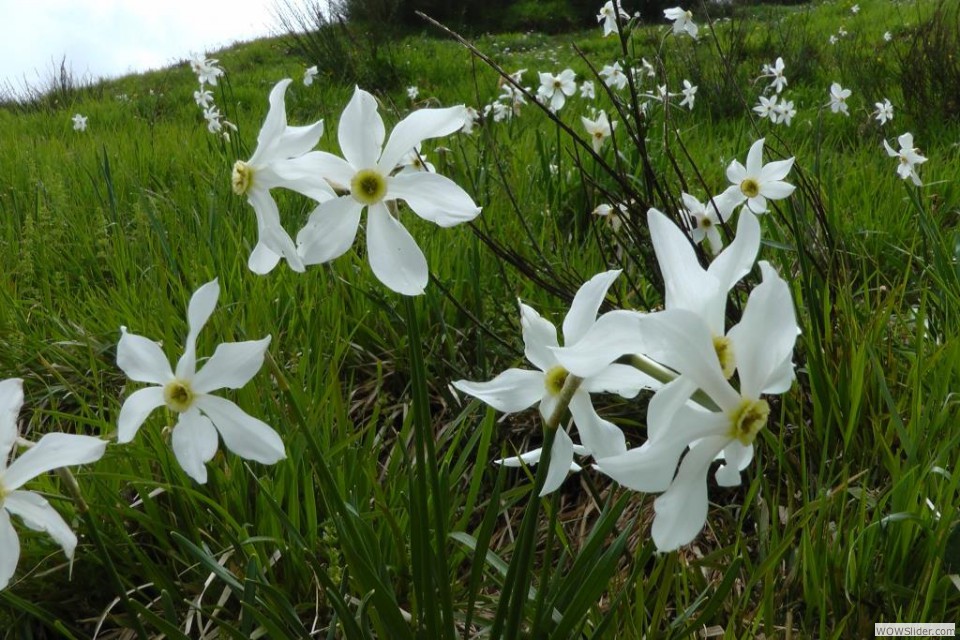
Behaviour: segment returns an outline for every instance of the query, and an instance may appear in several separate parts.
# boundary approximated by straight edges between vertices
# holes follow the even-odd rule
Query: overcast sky
[[[277,32],[278,28],[272,12],[278,0],[0,0],[0,87],[11,85],[18,89],[26,82],[32,86],[45,86],[63,57],[75,76],[112,77],[130,72],[163,67],[189,56],[193,52],[207,51],[241,40],[247,40]]]

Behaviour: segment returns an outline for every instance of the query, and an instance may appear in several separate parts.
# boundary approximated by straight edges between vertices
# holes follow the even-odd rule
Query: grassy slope
[[[229,167],[254,146],[270,87],[281,77],[299,77],[305,64],[277,41],[266,40],[216,53],[230,80],[216,100],[241,130],[226,145],[207,133],[191,97],[195,80],[186,65],[102,84],[35,112],[0,111],[0,212],[3,218],[0,259],[0,376],[26,378],[27,428],[110,435],[121,400],[132,390],[113,362],[119,326],[160,341],[175,358],[185,335],[184,308],[191,291],[214,276],[221,280],[220,306],[199,341],[202,355],[221,342],[272,336],[273,368],[230,397],[283,433],[290,460],[272,469],[245,463],[222,450],[211,467],[210,485],[200,488],[183,475],[164,443],[158,413],[130,446],[109,448],[106,460],[81,474],[81,485],[125,579],[143,606],[183,628],[200,594],[209,614],[223,587],[203,588],[209,573],[171,532],[178,531],[241,575],[253,557],[303,621],[331,619],[312,572],[342,577],[341,543],[313,500],[318,482],[302,428],[311,427],[343,492],[362,511],[402,605],[411,597],[406,547],[412,526],[402,477],[410,422],[404,420],[409,367],[401,302],[372,278],[361,249],[300,277],[282,266],[267,277],[253,276],[244,265],[256,231],[250,208],[230,192]],[[723,187],[725,165],[761,134],[818,182],[834,241],[829,275],[822,287],[804,286],[786,216],[765,218],[765,257],[793,276],[804,329],[798,385],[785,398],[739,490],[712,490],[708,530],[692,548],[655,557],[646,533],[653,499],[636,494],[629,512],[638,515],[632,578],[617,588],[616,637],[666,636],[688,625],[721,625],[731,637],[778,634],[788,621],[801,637],[853,637],[879,619],[956,620],[960,600],[941,563],[958,493],[954,390],[958,388],[960,286],[951,261],[957,206],[958,126],[930,121],[919,105],[906,105],[895,83],[895,45],[883,45],[879,35],[915,18],[913,7],[867,6],[855,17],[842,2],[809,11],[771,11],[764,21],[720,25],[739,34],[722,40],[739,57],[736,77],[750,104],[761,86],[750,85],[763,63],[785,55],[791,95],[802,110],[789,130],[744,120],[708,42],[667,41],[663,50],[670,87],[688,77],[701,87],[694,113],[673,109],[670,120],[710,188]],[[481,330],[433,284],[420,302],[440,449],[454,487],[447,505],[452,529],[474,532],[494,474],[485,461],[539,438],[531,412],[495,424],[473,405],[464,412],[445,385],[453,378],[483,379],[521,361],[514,300],[518,295],[558,321],[567,302],[529,284],[488,252],[467,228],[439,229],[406,217],[434,273],[466,310],[483,317],[493,335]],[[519,121],[439,142],[452,150],[438,168],[468,188],[484,208],[481,225],[545,272],[558,271],[568,291],[606,265],[588,223],[598,197],[585,195],[567,156],[553,178],[555,128],[529,107]],[[38,618],[61,619],[81,638],[113,597],[102,595],[102,558],[85,535],[69,582],[59,551],[46,537],[25,532],[17,582],[0,599],[14,638],[30,625],[18,598],[38,605]],[[441,103],[481,104],[496,96],[496,76],[448,41],[409,39],[396,46],[407,80]],[[517,34],[480,40],[508,69],[555,70],[566,66],[587,73],[568,45],[575,40],[598,67],[611,59],[617,48],[593,32],[553,38]],[[336,149],[336,120],[352,89],[325,79],[309,89],[295,82],[286,100],[291,124],[327,120],[322,148]],[[929,161],[915,207],[879,142],[913,130]],[[591,518],[588,495],[569,479],[560,500],[569,548],[577,549],[579,520]],[[818,109],[834,80],[855,89],[850,120]],[[650,133],[653,162],[666,168],[665,148],[682,157],[675,135],[657,125]],[[882,95],[905,107],[883,131],[866,116]],[[507,479],[500,509],[507,515],[529,487],[521,474]],[[289,230],[297,228],[310,207],[296,197],[279,198]],[[664,34],[636,34],[636,55],[653,59]],[[613,406],[638,443],[636,405]],[[575,98],[562,114],[575,128],[586,103]],[[839,23],[854,35],[835,48],[825,43]],[[87,133],[72,132],[69,117],[77,111],[90,117]],[[497,528],[495,551],[509,557],[509,529]],[[580,481],[608,492],[611,483],[587,471]],[[304,537],[311,554],[288,542],[291,525]],[[235,597],[219,617],[240,620]],[[401,89],[387,96],[403,112],[408,104]],[[283,380],[305,415],[293,417]],[[620,298],[639,307],[640,297],[621,285]],[[33,484],[60,496],[53,477]],[[115,508],[138,498],[144,502],[133,511]],[[786,213],[808,214],[799,200]],[[513,211],[505,188],[523,207]]]

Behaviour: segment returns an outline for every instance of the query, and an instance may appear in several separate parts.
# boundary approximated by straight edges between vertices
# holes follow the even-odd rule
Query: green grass
[[[956,390],[960,388],[960,275],[958,268],[960,123],[903,94],[912,25],[933,12],[933,2],[864,3],[856,16],[847,2],[744,10],[693,45],[647,26],[632,34],[628,55],[655,61],[671,91],[685,78],[700,86],[694,111],[651,105],[646,157],[620,137],[624,171],[637,194],[623,260],[616,259],[610,233],[589,212],[627,193],[580,150],[585,178],[576,169],[575,147],[545,115],[528,105],[518,119],[424,145],[429,159],[484,206],[475,228],[514,258],[500,257],[467,225],[446,230],[400,214],[424,251],[434,278],[424,296],[407,303],[372,277],[361,243],[341,258],[298,275],[283,265],[262,278],[245,267],[257,230],[250,206],[230,191],[231,164],[251,154],[275,81],[296,78],[286,97],[289,123],[327,122],[320,148],[337,151],[336,122],[353,89],[330,78],[306,88],[298,80],[311,62],[279,40],[264,40],[215,53],[228,75],[215,101],[239,129],[228,143],[208,133],[192,98],[196,81],[187,65],[93,85],[48,101],[0,108],[0,378],[23,377],[26,397],[20,432],[31,441],[50,430],[113,437],[120,403],[134,390],[114,361],[120,326],[160,342],[171,359],[183,348],[186,303],[196,287],[218,276],[221,303],[197,343],[202,358],[222,342],[273,336],[266,367],[242,390],[225,394],[282,434],[289,458],[271,467],[246,462],[220,447],[205,487],[193,483],[175,463],[165,430],[173,418],[154,413],[131,445],[110,444],[104,460],[76,472],[90,515],[80,513],[55,475],[35,480],[28,488],[44,492],[81,537],[71,574],[57,545],[17,523],[23,549],[15,579],[0,596],[3,637],[93,637],[129,637],[134,612],[147,635],[263,637],[471,637],[503,618],[520,638],[518,619],[537,637],[691,638],[702,628],[721,627],[725,637],[868,637],[876,621],[953,622],[960,616],[960,592],[949,576],[960,571],[950,540],[960,502]],[[610,295],[616,305],[647,309],[663,303],[643,223],[646,203],[671,211],[682,188],[701,198],[726,187],[725,166],[765,135],[765,158],[796,156],[792,182],[806,185],[763,222],[761,258],[772,261],[792,286],[802,331],[796,355],[798,381],[777,403],[740,488],[711,487],[707,527],[691,546],[657,555],[649,536],[653,501],[586,469],[543,502],[529,500],[535,485],[523,471],[502,470],[490,461],[540,444],[543,437],[535,410],[503,417],[451,390],[450,380],[483,379],[523,362],[516,297],[559,324],[574,291],[593,274],[619,265],[627,270]],[[497,74],[450,40],[417,37],[395,43],[392,50],[406,84],[416,84],[428,106],[466,103],[479,109],[498,95]],[[597,69],[620,55],[619,44],[593,30],[565,35],[511,34],[484,36],[476,45],[536,89],[536,72],[573,67],[581,80],[590,73],[574,42]],[[787,60],[788,94],[800,110],[791,127],[775,127],[748,114],[765,82],[753,80],[780,54]],[[881,145],[910,130],[929,162],[922,166],[923,189],[901,182]],[[609,402],[601,412],[622,424],[632,445],[643,441],[645,399]],[[276,192],[286,227],[295,232],[313,207],[301,197]],[[833,80],[853,89],[850,119],[822,109]],[[411,108],[402,88],[381,96],[388,129]],[[559,115],[576,132],[589,103],[575,96]],[[884,96],[898,108],[893,122],[882,128],[868,115]],[[641,185],[646,160],[668,199]],[[90,118],[87,132],[73,132],[69,118],[78,111]],[[523,537],[521,521],[532,503],[539,510]],[[827,41],[841,24],[851,34],[833,47]],[[511,560],[528,571],[518,579],[507,568]],[[112,574],[129,594],[119,604]]]

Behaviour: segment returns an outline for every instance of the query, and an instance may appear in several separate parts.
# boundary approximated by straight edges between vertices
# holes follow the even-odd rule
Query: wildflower
[[[460,106],[443,109],[418,109],[397,124],[384,146],[385,129],[374,96],[358,88],[341,116],[338,132],[339,144],[345,159],[326,152],[312,152],[290,162],[300,176],[322,176],[346,194],[320,204],[311,214],[308,222],[297,237],[298,251],[305,264],[317,264],[332,260],[346,252],[356,236],[362,211],[368,209],[366,230],[368,259],[375,275],[390,289],[406,295],[421,294],[429,279],[426,259],[413,238],[390,211],[387,204],[402,200],[420,217],[445,227],[472,220],[481,212],[470,196],[450,179],[435,173],[420,172],[391,176],[404,154],[426,139],[448,135],[462,129],[466,118],[465,108]]]
[[[838,41],[838,39],[836,35],[831,34],[828,39],[828,40],[831,45],[835,45]]]
[[[550,110],[554,112],[558,111],[564,106],[566,97],[574,94],[576,90],[575,73],[570,69],[566,69],[557,75],[541,72],[539,75],[541,83],[537,93],[539,100],[543,103],[548,105]]]
[[[213,104],[213,98],[212,91],[206,90],[202,84],[199,89],[193,93],[194,100],[198,107],[204,110],[209,109]]]
[[[217,86],[218,78],[224,74],[223,69],[217,66],[218,60],[214,59],[207,59],[203,54],[197,54],[192,59],[190,64],[192,69],[197,75],[201,85],[209,84],[213,86]]]
[[[893,37],[892,33],[888,31],[886,31],[883,35],[883,41],[888,42],[892,41]]]
[[[893,107],[889,99],[884,98],[883,102],[879,102],[875,103],[876,110],[874,114],[879,123],[882,125],[893,119]]]
[[[87,117],[86,117],[78,113],[72,117],[73,129],[76,131],[85,131],[87,126]]]
[[[692,85],[688,80],[684,79],[683,82],[684,87],[681,91],[681,93],[684,97],[679,106],[687,106],[692,111],[694,104],[695,97],[698,87]]]
[[[621,229],[625,219],[628,217],[629,213],[627,206],[623,203],[619,203],[615,207],[608,204],[599,204],[591,213],[603,219],[611,229],[612,233],[617,234]]]
[[[692,11],[685,10],[680,7],[673,7],[675,8],[665,9],[663,13],[666,18],[673,21],[673,33],[676,35],[686,32],[693,39],[697,40],[698,27],[692,20]]]
[[[851,8],[851,13],[855,15],[859,13],[860,9],[859,4],[854,4]]]
[[[695,243],[699,243],[706,239],[711,254],[716,254],[720,252],[723,246],[723,242],[719,232],[719,225],[727,219],[732,212],[729,199],[718,196],[703,203],[690,194],[682,193],[682,200],[684,204],[684,212],[692,224],[691,237]]]
[[[285,111],[285,91],[293,80],[285,78],[276,84],[269,94],[269,109],[257,139],[257,147],[249,160],[235,162],[232,173],[232,188],[237,195],[246,196],[256,215],[258,230],[258,241],[248,260],[248,266],[254,273],[263,274],[270,272],[283,256],[293,270],[303,272],[305,268],[291,237],[281,226],[278,208],[269,190],[278,187],[288,188],[320,202],[332,199],[335,195],[329,185],[320,177],[283,174],[286,161],[303,155],[315,146],[323,132],[323,120],[307,126],[288,127]]]
[[[606,113],[601,111],[595,120],[591,120],[581,115],[582,123],[591,139],[592,145],[595,152],[599,154],[604,141],[612,134],[612,131],[616,129],[617,121],[609,122]]]
[[[614,65],[605,65],[599,73],[604,79],[606,86],[617,90],[621,90],[626,87],[628,81],[626,76],[623,72],[619,62],[614,62]]]
[[[310,67],[305,70],[303,78],[303,82],[304,86],[311,86],[313,83],[315,78],[318,74],[318,67],[315,65]]]
[[[585,99],[595,99],[596,96],[594,82],[587,80],[582,83],[579,88],[580,96]]]
[[[782,123],[790,126],[792,118],[796,116],[797,112],[793,101],[789,101],[783,100],[774,106],[774,112],[771,118],[774,123]]]
[[[758,99],[759,101],[758,105],[754,106],[753,109],[761,118],[767,118],[774,122],[775,112],[778,100],[777,96],[768,97],[760,95]]]
[[[196,371],[196,339],[214,310],[219,294],[218,281],[214,280],[200,287],[191,297],[187,314],[189,328],[184,352],[173,371],[157,343],[141,336],[128,333],[124,326],[117,350],[117,363],[130,379],[156,385],[136,391],[125,400],[118,418],[118,441],[123,444],[131,441],[147,417],[154,409],[163,406],[179,415],[171,436],[174,455],[186,473],[200,484],[207,480],[206,464],[218,450],[218,432],[226,447],[241,457],[270,465],[285,457],[284,446],[278,434],[265,423],[249,415],[232,402],[209,394],[221,388],[240,389],[260,370],[271,336],[259,340],[221,344],[200,370]]]
[[[419,94],[419,90],[417,86],[408,86],[406,89],[407,96],[411,101],[415,101]]]
[[[421,150],[421,144],[417,144],[414,149],[411,150],[400,159],[398,166],[400,169],[397,175],[414,172],[420,172],[424,171],[434,173],[436,172],[434,165],[426,161],[425,154]]]
[[[19,539],[11,521],[11,514],[20,517],[29,529],[47,532],[62,548],[67,558],[72,560],[78,540],[70,527],[44,497],[37,493],[20,489],[26,482],[52,469],[94,462],[102,457],[107,443],[95,437],[57,433],[47,433],[30,448],[8,465],[8,461],[16,447],[18,438],[17,417],[23,403],[22,379],[7,379],[0,382],[0,590],[5,589],[16,569],[20,553]]]
[[[465,118],[463,127],[461,128],[461,132],[465,134],[472,134],[473,130],[480,118],[480,114],[474,108],[467,106],[465,109]]]
[[[897,168],[897,172],[900,177],[905,180],[909,177],[917,187],[923,185],[916,170],[916,166],[926,162],[927,158],[923,156],[919,153],[918,149],[914,147],[913,134],[908,132],[898,137],[898,141],[901,147],[899,151],[895,151],[884,139],[883,144],[889,156],[898,158],[899,163]]]
[[[763,69],[763,77],[771,77],[772,79],[770,86],[774,88],[778,95],[787,84],[787,79],[783,74],[785,67],[784,62],[782,57],[778,57],[773,65],[764,64]]]
[[[646,58],[641,58],[641,68],[637,70],[638,72],[646,75],[646,77],[655,78],[657,74],[656,69]],[[640,76],[635,76],[636,78]]]
[[[851,95],[851,91],[848,89],[843,89],[840,84],[835,82],[831,84],[830,93],[830,102],[828,103],[833,113],[841,112],[845,115],[849,115],[848,107],[845,100]]]
[[[643,446],[597,462],[597,469],[626,486],[643,491],[664,491],[654,502],[655,517],[651,534],[659,551],[670,551],[692,541],[704,526],[708,508],[706,476],[714,459],[722,453],[725,461],[714,476],[721,486],[738,486],[741,481],[741,472],[753,458],[753,441],[767,423],[771,407],[761,395],[787,391],[793,379],[792,353],[798,330],[788,285],[768,263],[760,262],[763,282],[751,292],[740,323],[728,331],[726,347],[734,357],[741,389],[735,390],[722,366],[714,336],[700,317],[685,309],[673,309],[646,316],[639,321],[651,344],[649,355],[679,372],[682,376],[661,388],[651,401],[647,414],[649,439]],[[698,387],[713,401],[720,411],[699,410],[685,403]]]
[[[747,207],[756,215],[767,211],[766,199],[779,200],[791,195],[796,187],[783,181],[793,166],[794,158],[762,164],[762,155],[764,141],[762,137],[752,145],[747,156],[746,167],[736,160],[731,162],[726,171],[728,179],[732,184],[724,193],[724,197],[730,198],[735,206],[746,201]]]
[[[509,369],[487,382],[456,381],[452,384],[458,389],[481,400],[498,410],[507,413],[521,411],[537,403],[542,417],[547,421],[559,405],[560,393],[570,373],[560,365],[552,349],[558,347],[556,327],[530,307],[520,303],[521,323],[526,358],[539,370]],[[632,367],[618,364],[610,364],[595,375],[584,379],[570,400],[569,408],[586,451],[597,459],[626,452],[625,438],[619,428],[596,415],[589,393],[612,392],[631,398],[643,388],[655,386],[655,382]],[[616,270],[598,274],[582,286],[576,295],[563,322],[562,330],[566,346],[575,345],[592,327],[607,291],[620,271]],[[563,429],[558,429],[551,454],[550,468],[541,496],[556,490],[566,476],[573,458],[573,443]]]
[[[629,20],[629,15],[620,7],[619,11],[615,11],[612,0],[608,0],[601,9],[597,17],[598,21],[603,23],[603,36],[606,37],[617,32],[617,12],[622,20]]]

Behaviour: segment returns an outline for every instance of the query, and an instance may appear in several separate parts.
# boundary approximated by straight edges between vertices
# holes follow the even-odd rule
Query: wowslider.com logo
[[[955,623],[875,623],[875,637],[955,637]]]

